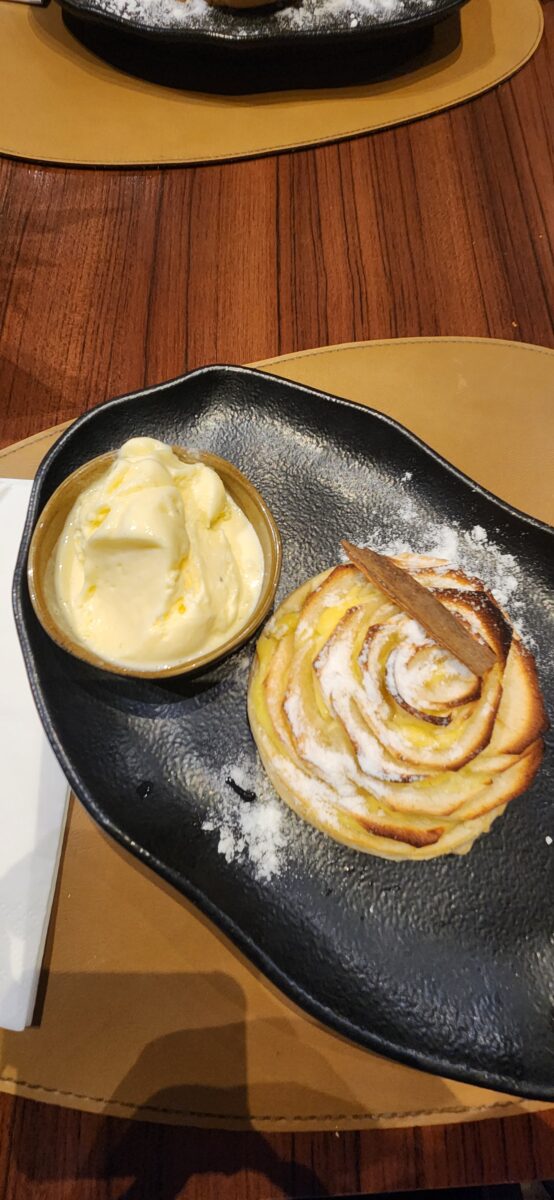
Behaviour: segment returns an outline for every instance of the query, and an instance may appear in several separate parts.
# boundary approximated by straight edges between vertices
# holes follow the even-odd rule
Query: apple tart
[[[259,638],[250,681],[248,703],[250,724],[264,767],[279,796],[307,821],[348,846],[390,859],[425,859],[449,853],[466,853],[512,800],[529,786],[541,762],[546,718],[533,658],[484,584],[442,561],[428,556],[401,555],[391,560],[405,569],[457,616],[471,633],[495,652],[494,665],[480,678],[439,645],[352,563],[341,564],[308,581],[284,600]]]

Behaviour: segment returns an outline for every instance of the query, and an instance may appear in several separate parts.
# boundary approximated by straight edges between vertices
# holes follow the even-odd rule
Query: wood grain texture
[[[416,335],[477,335],[554,344],[554,210],[552,182],[554,5],[545,4],[546,37],[534,58],[517,76],[494,91],[459,108],[404,127],[331,146],[261,160],[188,169],[111,171],[50,169],[4,160],[0,165],[0,443],[7,444],[51,423],[74,417],[97,401],[210,361],[249,361],[331,342]]]
[[[323,1197],[351,1193],[469,1185],[550,1177],[554,1166],[554,1113],[463,1125],[355,1133],[284,1134],[228,1133],[180,1129],[100,1117],[4,1096],[0,1096],[0,1195],[3,1200],[207,1200],[279,1200],[291,1197]]]
[[[537,54],[515,78],[472,103],[409,126],[333,146],[256,161],[189,169],[106,171],[50,169],[4,160],[0,165],[0,444],[7,444],[80,413],[100,400],[211,361],[249,361],[328,343],[369,338],[445,335],[489,336],[554,345],[554,199],[552,157],[554,114],[554,2],[545,3],[546,36]],[[364,1133],[276,1135],[210,1133],[106,1119],[1,1095],[0,1100],[0,1200],[247,1200],[484,1183],[554,1176],[554,1113],[467,1125]]]

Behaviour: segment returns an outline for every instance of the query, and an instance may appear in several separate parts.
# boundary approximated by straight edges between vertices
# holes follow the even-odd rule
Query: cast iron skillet
[[[554,633],[551,597],[552,530],[490,496],[387,416],[258,372],[234,367],[211,367],[95,408],[72,425],[49,452],[36,477],[14,580],[16,622],[35,699],[49,739],[75,792],[101,826],[195,903],[289,996],[323,1022],[360,1044],[417,1067],[529,1097],[554,1100],[553,947],[554,850],[545,839],[554,834],[552,755],[549,750],[531,791],[515,801],[465,858],[453,856],[422,863],[392,863],[346,849],[303,822],[282,805],[284,843],[276,872],[267,879],[247,851],[227,859],[218,851],[220,821],[240,823],[243,804],[263,805],[263,798],[241,797],[229,782],[238,763],[254,771],[257,760],[246,717],[247,674],[253,646],[197,681],[157,683],[117,679],[73,659],[49,641],[34,617],[25,580],[30,535],[43,505],[61,480],[78,465],[140,433],[215,452],[231,460],[254,481],[271,507],[283,536],[284,560],[278,599],[304,580],[337,561],[340,538],[394,537],[408,496],[409,532],[420,545],[430,524],[482,525],[505,552],[515,553],[523,577],[524,625],[540,647],[539,668],[548,707],[552,708],[551,663]]]
[[[65,23],[72,34],[90,50],[121,71],[165,86],[223,94],[243,94],[266,91],[349,86],[394,77],[456,52],[460,42],[459,10],[467,0],[432,0],[422,9],[416,0],[406,0],[404,9],[380,19],[353,0],[353,11],[347,6],[335,15],[323,5],[301,23],[294,20],[299,0],[266,8],[239,10],[206,5],[199,15],[186,21],[170,18],[163,22],[153,19],[149,4],[138,5],[125,15],[115,0],[61,0]],[[181,0],[175,11],[185,13],[188,0]],[[434,39],[435,30],[441,25],[441,39]],[[294,15],[287,20],[285,11]]]

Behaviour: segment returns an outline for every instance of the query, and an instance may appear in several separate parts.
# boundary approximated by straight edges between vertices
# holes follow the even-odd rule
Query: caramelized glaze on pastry
[[[480,679],[432,641],[419,624],[401,611],[352,564],[340,565],[307,582],[282,603],[259,639],[249,689],[249,719],[262,761],[277,792],[303,818],[345,844],[390,859],[418,859],[468,851],[478,836],[487,831],[509,802],[529,786],[541,762],[546,719],[533,658],[483,584],[438,559],[403,554],[393,561],[409,570],[497,654],[496,663]]]

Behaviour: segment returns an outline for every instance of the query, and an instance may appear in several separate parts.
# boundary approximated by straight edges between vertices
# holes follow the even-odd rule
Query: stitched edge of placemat
[[[514,349],[553,356],[554,348],[543,346],[537,344],[500,339],[471,337],[438,337],[419,337],[372,340],[334,344],[328,346],[277,356],[248,364],[259,369],[282,362],[287,362],[324,354],[328,355],[346,350],[363,348],[368,349],[375,347],[394,347],[418,344],[460,344],[493,345],[510,349]]]
[[[138,1110],[152,1113],[211,1120],[219,1120],[244,1125],[250,1121],[257,1124],[271,1123],[312,1123],[350,1121],[379,1121],[402,1120],[408,1121],[428,1117],[485,1113],[503,1109],[514,1110],[515,1116],[527,1111],[525,1105],[531,1103],[540,1105],[540,1102],[527,1102],[521,1098],[467,1107],[463,1105],[405,1111],[312,1114],[261,1114],[251,1113],[239,1115],[148,1104],[139,1102],[118,1100],[107,1097],[99,1097],[22,1080],[6,1075],[0,1075],[0,1082],[10,1083],[16,1089],[25,1089],[67,1099],[84,1100],[94,1104],[108,1105],[112,1108],[122,1108],[127,1113]],[[536,1111],[543,1111],[553,1106],[546,1103]]]

